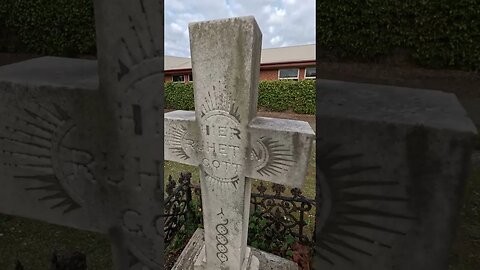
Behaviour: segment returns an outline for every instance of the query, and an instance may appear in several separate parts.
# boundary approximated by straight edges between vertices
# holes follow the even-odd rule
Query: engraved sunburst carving
[[[128,16],[129,32],[126,36],[120,39],[124,52],[123,57],[118,60],[119,71],[117,76],[119,81],[123,79],[127,74],[131,72],[131,69],[140,64],[146,60],[163,56],[160,50],[161,46],[153,38],[152,28],[145,6],[144,0],[139,0],[140,16]],[[140,29],[144,29],[147,31],[137,31]],[[153,74],[149,74],[146,76],[150,76]]]
[[[349,165],[363,156],[360,154],[338,154],[341,145],[329,144],[320,148],[318,164],[321,173],[317,177],[317,196],[320,201],[320,205],[317,211],[317,223],[321,226],[317,226],[316,246],[315,255],[322,261],[332,266],[339,260],[354,262],[353,255],[374,256],[369,250],[376,247],[391,249],[391,245],[382,238],[379,233],[402,236],[406,234],[401,225],[392,228],[391,219],[404,222],[417,219],[405,212],[381,210],[372,206],[377,203],[381,203],[386,207],[400,204],[405,205],[408,199],[402,196],[385,195],[373,189],[380,188],[391,193],[401,194],[402,187],[398,181],[374,180],[357,180],[351,176],[358,177],[369,171],[382,169],[378,166],[359,166]],[[373,231],[377,233],[366,235],[358,233],[357,229]]]
[[[262,158],[263,162],[259,165],[258,165],[256,169],[259,174],[263,176],[277,176],[287,171],[292,167],[295,162],[291,153],[291,150],[284,145],[277,141],[271,138],[265,137],[261,137],[258,142],[262,150],[258,151],[261,156],[263,154]]]
[[[93,162],[93,156],[89,152],[70,145],[66,142],[66,138],[76,132],[76,127],[66,111],[56,104],[52,104],[49,108],[36,104],[33,107],[24,107],[22,116],[17,116],[13,122],[3,126],[4,131],[0,137],[1,152],[6,161],[2,164],[14,170],[14,178],[20,181],[27,181],[29,185],[26,190],[32,192],[39,192],[43,194],[39,201],[49,202],[52,209],[62,209],[64,214],[82,207],[85,203],[76,189],[78,183],[86,180],[95,181],[92,170]],[[37,183],[36,187],[31,185]]]
[[[166,139],[169,143],[169,149],[171,149],[173,153],[183,160],[187,160],[191,157],[184,151],[183,145],[184,139],[188,131],[184,126],[180,125],[173,125],[175,126],[171,126],[166,135]]]
[[[241,121],[241,117],[239,111],[239,107],[233,103],[227,93],[217,92],[212,93],[208,92],[204,98],[204,102],[201,106],[201,116],[203,117],[207,115],[211,112],[220,110],[226,112],[234,118],[239,124]]]
[[[205,173],[208,178],[206,179],[210,179],[210,181],[214,186],[215,187],[222,189],[227,189],[231,186],[236,189],[239,188],[236,186],[240,183],[239,182],[240,179],[238,175],[228,178],[223,178],[209,174],[206,170],[205,172]]]

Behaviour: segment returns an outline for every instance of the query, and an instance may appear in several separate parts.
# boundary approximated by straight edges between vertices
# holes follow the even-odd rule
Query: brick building
[[[287,79],[291,80],[316,79],[316,71],[315,67],[316,63],[315,44],[304,45],[276,48],[263,49],[261,57],[260,76],[260,80],[270,80]],[[193,81],[191,63],[190,58],[183,57],[165,56],[165,81],[186,82]]]

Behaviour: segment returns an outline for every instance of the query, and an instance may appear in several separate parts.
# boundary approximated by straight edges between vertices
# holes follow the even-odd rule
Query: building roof
[[[261,64],[282,63],[288,62],[311,61],[316,61],[316,48],[315,44],[309,44],[307,45],[291,46],[287,47],[273,48],[263,49],[261,57]]]
[[[192,67],[190,58],[184,57],[169,56],[165,56],[164,59],[164,69],[167,70],[186,69],[188,69]]]
[[[306,44],[308,45],[288,46],[290,47],[271,48],[263,49],[261,56],[261,64],[286,63],[308,61],[316,61],[316,48],[315,44]],[[165,66],[165,70],[172,70],[191,69],[191,59],[186,57],[165,56],[164,62]]]

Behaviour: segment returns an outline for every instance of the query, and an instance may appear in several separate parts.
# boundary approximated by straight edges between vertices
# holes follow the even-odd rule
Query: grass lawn
[[[54,250],[66,250],[79,251],[87,255],[87,264],[90,269],[112,269],[110,246],[107,237],[103,235],[49,224],[46,223],[23,218],[0,215],[0,269],[5,270],[14,270],[15,262],[17,258],[21,261],[26,270],[45,270],[50,269],[50,259]]]

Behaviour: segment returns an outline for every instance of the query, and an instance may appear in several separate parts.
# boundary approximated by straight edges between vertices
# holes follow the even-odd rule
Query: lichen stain
[[[233,99],[238,102],[236,105],[244,112],[245,105],[247,107],[249,101],[245,93],[249,91],[249,89],[247,89],[248,85],[246,76],[244,63],[246,58],[245,53],[244,43],[246,39],[243,31],[242,30],[242,24],[238,24],[238,35],[235,41],[231,44],[235,47],[231,49],[233,53],[230,63],[228,64],[227,71],[225,74],[225,82],[227,83],[228,91],[233,94]],[[241,116],[245,116],[240,112]],[[247,123],[242,124],[246,125]]]

